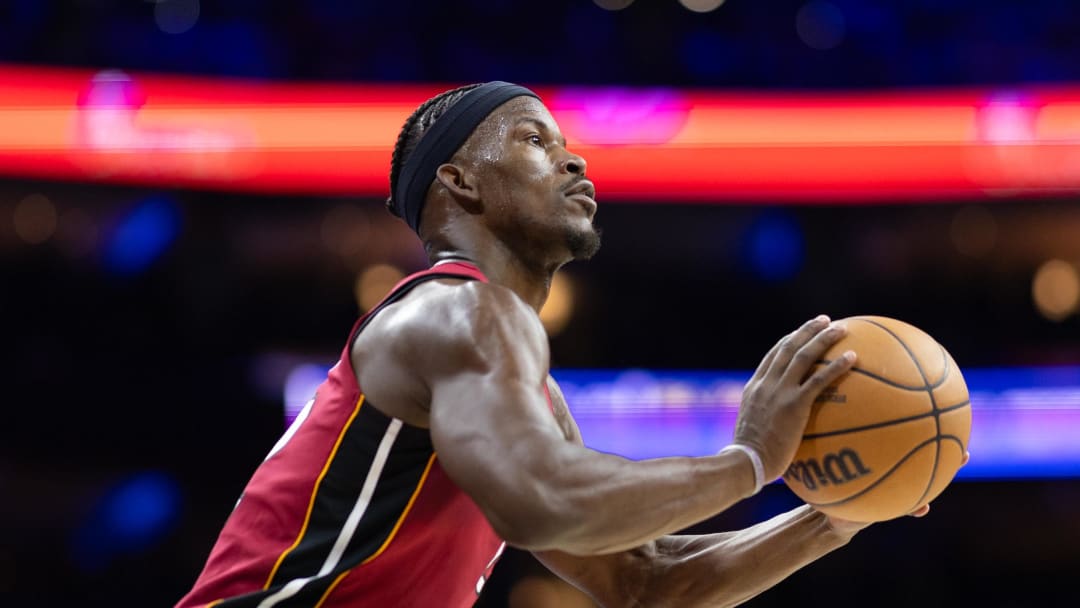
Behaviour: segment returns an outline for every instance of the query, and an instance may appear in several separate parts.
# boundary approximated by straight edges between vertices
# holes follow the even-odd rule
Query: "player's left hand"
[[[857,522],[826,515],[826,518],[833,531],[844,536],[852,536],[859,531],[869,526],[875,522]],[[909,513],[908,516],[915,517],[923,517],[929,513],[930,509],[929,503],[927,503]]]
[[[856,522],[830,516],[826,514],[826,518],[833,531],[842,535],[851,536],[863,529],[869,526],[873,522]],[[926,516],[930,510],[930,505],[927,503],[917,508],[907,515],[918,518]],[[970,452],[965,452],[961,467],[967,464],[970,459]]]
[[[923,517],[929,513],[930,509],[929,503],[928,503],[921,506],[910,513],[909,512],[909,516],[918,517]],[[962,467],[968,463],[970,459],[970,453],[966,451],[960,466]]]

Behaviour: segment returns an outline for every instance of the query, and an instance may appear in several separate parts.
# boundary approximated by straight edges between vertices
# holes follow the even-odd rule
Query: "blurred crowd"
[[[1066,0],[1032,0],[1021,3],[989,3],[972,0],[938,1],[782,0],[766,3],[738,0],[685,3],[717,7],[707,12],[690,11],[675,0],[553,0],[541,3],[504,0],[404,0],[399,2],[316,0],[308,2],[237,0],[216,3],[203,0],[10,0],[0,7],[0,60],[264,78],[369,81],[474,81],[504,75],[529,84],[550,83],[710,86],[772,88],[875,87],[1051,82],[1080,79],[1080,21],[1075,4]]]

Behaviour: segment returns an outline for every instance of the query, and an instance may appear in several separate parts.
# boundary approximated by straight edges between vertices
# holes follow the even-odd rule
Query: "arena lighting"
[[[732,438],[741,394],[750,372],[714,371],[584,370],[553,370],[588,447],[634,459],[713,454]],[[1080,384],[1080,367],[971,368],[963,371],[971,397],[973,420],[970,442],[971,462],[957,473],[961,479],[1080,477]],[[306,362],[289,375],[285,390],[285,420],[290,424],[326,377],[327,366]]]
[[[92,506],[84,522],[74,530],[70,543],[70,556],[78,568],[89,573],[99,573],[107,568],[113,559],[142,553],[151,549],[178,524],[183,504],[183,499],[179,483],[170,474],[160,471],[144,471],[135,473],[112,484]]]
[[[674,201],[859,202],[996,198],[1007,196],[1080,192],[1080,86],[1068,87],[1026,87],[1020,90],[934,90],[834,93],[772,93],[662,89],[537,87],[574,148],[589,159],[589,172],[598,184],[601,201]],[[0,174],[16,177],[112,182],[236,191],[385,197],[391,146],[404,119],[421,102],[452,84],[380,85],[285,84],[233,80],[0,66]]]
[[[124,212],[116,222],[108,236],[104,257],[105,267],[112,273],[124,276],[134,276],[150,268],[170,247],[181,231],[181,219],[179,210],[172,199],[163,195],[158,195],[139,202]]]

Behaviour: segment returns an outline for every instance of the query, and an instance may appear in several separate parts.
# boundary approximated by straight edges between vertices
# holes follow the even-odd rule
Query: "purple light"
[[[1017,93],[1001,92],[992,96],[978,109],[975,119],[976,140],[1001,145],[1030,143],[1038,140],[1037,125],[1042,103],[1028,95]]]
[[[549,100],[548,104],[563,130],[584,144],[665,144],[681,131],[688,118],[690,106],[679,92],[668,89],[635,90],[620,88],[582,90],[573,88],[562,89]]]
[[[552,373],[558,380],[588,447],[638,460],[666,456],[698,456],[712,454],[731,441],[743,387],[751,372],[689,372],[634,370],[556,370]],[[964,371],[972,399],[973,422],[970,446],[972,461],[957,474],[960,479],[1080,477],[1080,383],[1080,367],[1045,368],[970,369]],[[286,387],[287,418],[290,423],[325,377],[327,367],[307,363],[292,370]]]
[[[285,414],[287,425],[291,424],[299,414],[308,401],[312,400],[318,387],[326,378],[329,368],[324,365],[312,363],[298,365],[289,372],[284,385]]]

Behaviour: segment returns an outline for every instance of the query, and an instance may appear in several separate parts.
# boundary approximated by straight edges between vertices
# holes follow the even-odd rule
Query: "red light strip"
[[[1080,191],[1080,87],[1023,89],[1007,93],[984,90],[830,94],[774,94],[688,90],[539,87],[540,92],[575,150],[587,158],[602,200],[845,202],[996,197],[1014,194],[1060,194]],[[287,84],[4,66],[0,66],[0,174],[19,177],[99,181],[240,191],[385,196],[391,146],[403,121],[419,103],[451,85],[414,86]]]

